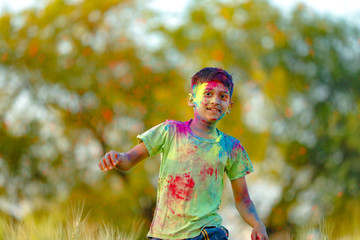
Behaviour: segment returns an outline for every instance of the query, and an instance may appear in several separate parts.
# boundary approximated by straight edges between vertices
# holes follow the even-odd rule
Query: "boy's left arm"
[[[242,177],[231,181],[231,183],[235,200],[235,205],[238,211],[242,217],[249,225],[253,227],[253,230],[251,234],[251,240],[269,240],[266,230],[265,226],[260,219],[257,213],[254,205],[249,195],[246,182],[245,177]]]

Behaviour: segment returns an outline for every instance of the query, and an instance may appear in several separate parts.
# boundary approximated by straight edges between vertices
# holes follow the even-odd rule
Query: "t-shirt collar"
[[[191,130],[190,125],[190,124],[193,120],[194,119],[190,119],[190,120],[186,122],[186,125],[189,132],[192,136],[201,141],[213,143],[219,142],[221,140],[222,136],[222,132],[216,128],[217,134],[218,132],[218,137],[213,139],[211,139],[203,138],[197,135]]]

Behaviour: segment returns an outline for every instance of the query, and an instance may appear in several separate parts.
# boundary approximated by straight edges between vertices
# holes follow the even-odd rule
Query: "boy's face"
[[[189,94],[188,105],[194,108],[194,117],[204,121],[210,123],[218,121],[224,117],[226,113],[229,113],[233,102],[231,100],[230,96],[230,92],[228,88],[224,86],[224,84],[218,81],[212,81],[199,84],[193,87],[192,94]]]

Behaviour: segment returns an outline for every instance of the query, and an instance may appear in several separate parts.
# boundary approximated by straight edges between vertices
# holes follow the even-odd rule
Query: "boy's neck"
[[[209,123],[195,117],[190,123],[190,126],[189,126],[192,132],[196,134],[197,136],[208,139],[213,139],[218,137],[218,134],[216,129],[217,121],[215,122]]]

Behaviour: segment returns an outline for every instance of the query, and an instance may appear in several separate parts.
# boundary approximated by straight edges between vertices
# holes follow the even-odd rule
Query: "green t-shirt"
[[[253,171],[253,167],[247,154],[240,141],[218,130],[218,137],[214,139],[204,139],[194,134],[189,127],[191,121],[183,122],[168,120],[137,136],[139,142],[144,142],[150,156],[161,153],[161,162],[158,182],[157,197],[157,203],[148,237],[167,239],[182,239],[195,237],[201,233],[201,229],[206,226],[220,226],[223,220],[217,212],[221,201],[224,172],[226,172],[230,180],[240,178]]]

